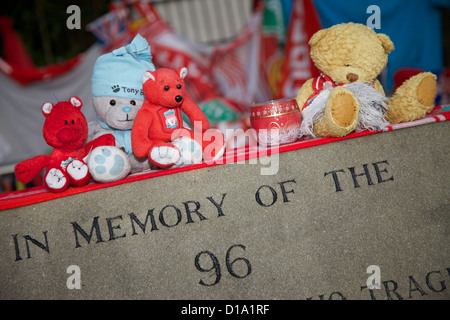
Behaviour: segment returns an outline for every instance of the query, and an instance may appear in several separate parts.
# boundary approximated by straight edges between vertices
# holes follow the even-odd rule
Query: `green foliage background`
[[[0,15],[6,15],[13,19],[14,28],[19,34],[22,39],[27,50],[34,62],[38,66],[43,66],[64,61],[73,57],[83,52],[93,44],[95,43],[95,38],[92,33],[86,30],[86,25],[101,16],[107,13],[111,0],[98,0],[94,1],[84,0],[75,1],[59,0],[44,0],[22,1],[7,0],[2,2],[0,9]],[[67,20],[71,14],[66,12],[69,5],[79,5],[81,12],[81,29],[77,29],[69,30],[66,25]],[[3,56],[3,46],[1,46],[0,55]]]

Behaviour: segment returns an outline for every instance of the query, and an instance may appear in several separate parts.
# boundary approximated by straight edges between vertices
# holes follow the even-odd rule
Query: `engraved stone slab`
[[[0,299],[314,299],[450,299],[449,211],[449,176],[450,124],[443,122],[361,137],[269,156],[273,165],[278,161],[278,172],[273,175],[261,175],[261,170],[269,162],[238,163],[209,167],[92,191],[24,207],[0,211]]]

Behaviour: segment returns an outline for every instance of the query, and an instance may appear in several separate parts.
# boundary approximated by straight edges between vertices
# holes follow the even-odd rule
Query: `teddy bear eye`
[[[169,90],[169,86],[165,86],[164,89],[164,90],[168,91]]]
[[[66,120],[64,120],[66,126],[68,123],[68,121]]]
[[[131,99],[130,104],[135,106],[136,104],[136,103],[133,99],[132,101]]]
[[[178,84],[177,87],[179,89],[181,89],[182,85],[181,87],[181,84]]]
[[[345,67],[349,67],[351,65],[349,64],[345,64]]]
[[[110,102],[109,102],[111,106],[113,106],[117,103],[116,102],[115,100],[110,100]]]

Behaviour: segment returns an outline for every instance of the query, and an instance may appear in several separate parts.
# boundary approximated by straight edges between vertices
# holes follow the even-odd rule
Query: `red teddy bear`
[[[54,105],[48,102],[43,104],[41,108],[43,114],[46,118],[43,129],[43,136],[48,145],[54,148],[50,155],[41,155],[22,161],[15,166],[15,170],[16,178],[23,183],[28,183],[41,170],[46,168],[44,182],[47,188],[53,192],[61,192],[67,189],[69,185],[76,186],[84,186],[89,182],[90,176],[87,164],[83,160],[91,150],[98,146],[115,145],[115,140],[112,134],[103,135],[96,139],[84,145],[88,135],[88,127],[86,119],[81,111],[82,103],[78,97],[71,97],[69,102],[63,101]]]
[[[152,164],[160,168],[167,168],[177,163],[183,155],[179,147],[179,141],[184,138],[190,141],[190,145],[198,144],[200,152],[200,159],[211,161],[220,157],[224,151],[224,136],[220,131],[211,129],[206,133],[210,126],[207,118],[196,104],[186,96],[184,80],[187,74],[187,70],[184,66],[176,70],[161,68],[153,72],[149,71],[145,72],[143,79],[143,91],[145,98],[143,105],[137,114],[132,128],[131,139],[133,152],[138,157],[147,157]],[[194,131],[183,127],[182,111],[187,115],[193,125]]]

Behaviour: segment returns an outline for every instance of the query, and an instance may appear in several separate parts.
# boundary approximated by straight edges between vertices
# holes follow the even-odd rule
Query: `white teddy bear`
[[[138,158],[133,153],[131,145],[131,129],[137,112],[143,104],[144,98],[142,87],[142,75],[148,70],[155,71],[148,43],[139,33],[129,45],[120,48],[99,57],[94,66],[91,81],[94,108],[97,116],[97,120],[89,123],[89,141],[103,134],[110,133],[114,135],[116,142],[116,147],[110,147],[98,148],[92,152],[88,160],[88,164],[91,174],[96,181],[101,182],[117,181],[126,177],[129,173],[138,172],[150,169],[147,158]]]

